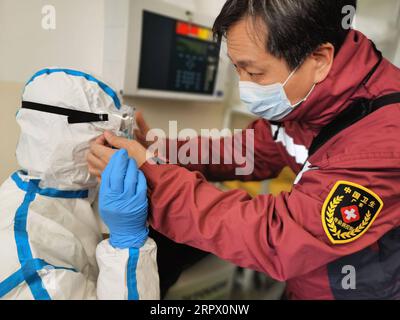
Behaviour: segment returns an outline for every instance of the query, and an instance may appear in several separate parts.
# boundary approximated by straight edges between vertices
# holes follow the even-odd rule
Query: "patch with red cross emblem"
[[[362,186],[355,183],[344,181],[338,181],[332,189],[325,202],[322,209],[322,221],[323,227],[330,241],[334,244],[345,244],[356,240],[366,233],[381,211],[383,207],[383,202],[380,197],[370,190]]]
[[[358,207],[353,205],[354,206],[344,207],[340,209],[340,210],[342,214],[343,221],[347,223],[351,223],[359,220],[360,218]]]

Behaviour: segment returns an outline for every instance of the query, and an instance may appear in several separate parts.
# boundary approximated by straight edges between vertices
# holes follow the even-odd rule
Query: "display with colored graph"
[[[212,30],[204,27],[199,26],[186,22],[182,22],[178,21],[176,27],[176,32],[177,34],[194,38],[205,41],[213,41],[213,35]]]
[[[220,46],[218,42],[213,40],[213,34],[211,29],[180,20],[150,12],[144,10],[143,19],[143,27],[142,46],[140,66],[139,88],[149,90],[158,90],[170,92],[193,93],[207,95],[213,95],[214,93],[219,62],[220,50]]]

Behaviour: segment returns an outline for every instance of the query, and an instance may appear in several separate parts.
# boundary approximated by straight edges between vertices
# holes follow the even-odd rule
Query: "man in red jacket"
[[[342,8],[353,1],[309,0],[228,0],[214,26],[217,35],[227,37],[229,55],[239,74],[241,98],[253,112],[262,118],[249,126],[255,131],[254,160],[255,168],[253,173],[245,177],[235,176],[239,164],[221,165],[153,165],[146,161],[146,149],[136,141],[132,142],[107,133],[94,144],[88,159],[92,173],[99,175],[115,152],[104,145],[127,149],[147,178],[151,199],[151,226],[174,241],[207,251],[241,266],[263,272],[278,280],[287,280],[287,298],[295,299],[400,299],[400,121],[400,104],[387,96],[400,91],[400,70],[383,58],[372,43],[360,32],[344,29]],[[222,192],[206,181],[243,180],[262,180],[276,177],[284,166],[290,166],[298,175],[292,191],[278,196],[262,195],[253,199],[243,191]],[[145,145],[146,126],[142,123],[138,138]],[[203,147],[198,157],[212,151]]]

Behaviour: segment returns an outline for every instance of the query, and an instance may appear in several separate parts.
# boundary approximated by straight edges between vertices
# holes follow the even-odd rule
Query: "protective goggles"
[[[48,105],[25,101],[23,101],[20,109],[25,109],[59,115],[66,116],[69,124],[80,124],[84,123],[105,122],[109,121],[110,117],[116,117],[120,120],[121,124],[119,129],[120,135],[127,137],[125,138],[134,139],[134,134],[133,132],[136,127],[136,125],[133,108],[125,107],[125,110],[119,114],[116,113],[112,114],[100,114],[81,111]]]

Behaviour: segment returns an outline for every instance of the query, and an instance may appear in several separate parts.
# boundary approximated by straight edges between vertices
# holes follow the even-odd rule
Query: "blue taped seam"
[[[60,73],[65,73],[68,75],[82,77],[86,79],[99,85],[99,86],[105,93],[111,97],[117,109],[121,109],[121,103],[116,92],[111,88],[107,85],[94,77],[86,73],[80,71],[68,69],[44,69],[39,71],[27,82],[26,86],[28,85],[38,77],[45,74]]]
[[[128,296],[128,300],[139,300],[139,295],[137,287],[137,284],[136,271],[139,257],[140,249],[134,248],[130,248],[129,251],[129,256],[127,270],[127,278]]]
[[[52,197],[52,198],[75,199],[84,199],[88,198],[88,194],[89,194],[88,190],[68,191],[59,190],[50,188],[42,189],[39,187],[37,187],[37,191],[36,193],[42,196]],[[28,191],[29,183],[22,180],[17,172],[11,176],[11,177],[18,187],[20,189],[24,191]],[[35,180],[38,181],[40,180]]]
[[[19,263],[23,266],[22,271],[23,276],[28,285],[35,300],[51,300],[50,296],[44,286],[42,280],[35,269],[36,268],[27,262],[33,260],[33,258],[29,242],[29,239],[27,231],[27,221],[29,208],[30,204],[34,201],[38,188],[39,181],[31,181],[28,185],[28,189],[23,202],[17,210],[14,225],[14,235],[17,248]]]
[[[16,288],[24,282],[26,281],[25,277],[27,276],[29,278],[33,276],[34,277],[36,272],[42,270],[46,267],[50,267],[59,270],[65,270],[73,272],[77,272],[75,269],[71,268],[57,267],[45,262],[44,260],[38,259],[35,259],[28,261],[17,271],[0,283],[0,299],[6,295]],[[28,274],[30,270],[36,270],[32,274]]]

